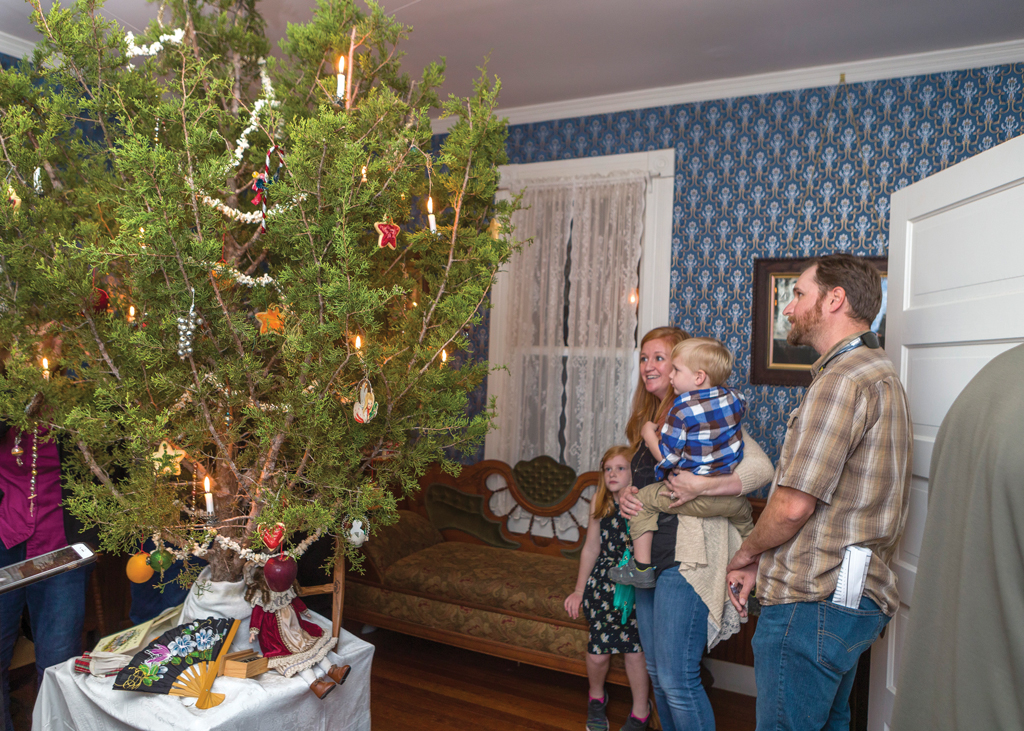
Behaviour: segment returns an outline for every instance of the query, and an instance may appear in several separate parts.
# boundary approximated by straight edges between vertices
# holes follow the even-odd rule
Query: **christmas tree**
[[[396,496],[409,492],[428,463],[480,443],[492,414],[466,418],[467,394],[486,376],[487,363],[471,357],[457,367],[450,357],[468,347],[467,330],[477,322],[496,271],[512,252],[508,221],[513,206],[495,202],[497,166],[505,162],[505,124],[493,116],[499,82],[483,73],[471,98],[438,99],[444,63],[431,64],[417,81],[399,71],[400,43],[410,33],[371,2],[365,14],[350,0],[320,0],[311,23],[290,26],[275,58],[254,0],[167,0],[144,37],[136,37],[101,17],[94,1],[44,11],[36,0],[32,17],[44,39],[18,67],[0,73],[0,141],[6,192],[0,211],[0,345],[7,351],[0,389],[0,416],[26,434],[44,425],[68,447],[64,467],[75,493],[66,508],[100,529],[101,549],[134,550],[152,534],[177,556],[205,555],[217,580],[238,579],[242,563],[274,543],[266,526],[286,525],[286,547],[299,551],[292,533],[344,535],[357,519],[371,531],[396,519]],[[436,108],[457,120],[438,149],[433,149],[429,112]],[[208,514],[204,484],[208,478],[213,514]]]

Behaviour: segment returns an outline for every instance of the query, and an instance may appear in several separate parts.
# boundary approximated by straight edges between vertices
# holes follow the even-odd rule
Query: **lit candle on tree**
[[[445,349],[442,349],[441,354],[442,361],[442,365],[446,363],[448,357],[447,353]]]
[[[355,348],[360,351],[362,343],[360,335],[357,334],[355,338]]]
[[[42,360],[42,375],[45,380],[49,380],[50,374],[48,360],[45,356]]]
[[[130,305],[128,314],[127,318],[127,322],[133,323],[135,319],[135,309],[133,305]]]
[[[345,72],[345,56],[340,56],[338,62],[338,70],[336,95],[338,98],[343,100],[345,97],[346,81]]]
[[[211,494],[210,479],[208,475],[204,479],[204,484],[206,508],[206,512],[211,514],[214,513],[214,505],[212,493]]]
[[[433,208],[432,197],[428,197],[428,203],[427,205],[429,226],[432,233],[437,233],[436,222],[436,218],[433,212]]]

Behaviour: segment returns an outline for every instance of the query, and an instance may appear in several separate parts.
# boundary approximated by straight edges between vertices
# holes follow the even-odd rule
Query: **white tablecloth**
[[[33,712],[32,731],[164,731],[179,730],[270,731],[370,731],[370,678],[374,647],[342,629],[337,650],[328,657],[337,665],[350,664],[352,669],[347,681],[320,701],[300,677],[287,678],[272,670],[253,679],[217,678],[212,691],[227,695],[222,704],[206,710],[194,708],[195,699],[112,689],[114,676],[99,678],[73,671],[73,660],[46,670]],[[315,613],[313,620],[330,631],[330,622]]]

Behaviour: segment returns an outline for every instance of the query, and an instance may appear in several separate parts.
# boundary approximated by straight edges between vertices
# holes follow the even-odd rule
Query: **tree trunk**
[[[214,542],[205,557],[209,564],[211,571],[211,577],[213,581],[221,581],[236,582],[242,580],[245,561],[236,553],[229,549],[221,547],[218,543]]]

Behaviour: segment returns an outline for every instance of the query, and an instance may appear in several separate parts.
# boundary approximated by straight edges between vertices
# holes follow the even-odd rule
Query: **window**
[[[511,463],[546,453],[580,472],[594,469],[605,448],[624,441],[624,428],[636,379],[636,335],[667,322],[674,163],[674,150],[504,167],[501,185],[506,192],[524,190],[524,209],[515,215],[516,237],[535,241],[516,256],[496,282],[493,295],[489,361],[508,367],[508,372],[493,372],[488,380],[488,396],[497,398],[496,430],[488,435],[484,455]]]

